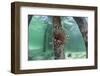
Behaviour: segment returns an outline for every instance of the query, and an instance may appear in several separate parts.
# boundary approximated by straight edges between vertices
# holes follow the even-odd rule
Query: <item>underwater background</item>
[[[53,31],[53,21],[52,16],[32,16],[32,18],[29,24],[28,25],[28,60],[54,60],[53,41],[52,43],[53,34],[52,29]],[[87,53],[86,50],[85,44],[81,33],[79,28],[78,25],[73,18],[74,17],[69,16],[71,17],[67,16],[62,16],[60,17],[61,19],[61,24],[63,28],[66,35],[66,41],[64,47],[65,59],[73,59],[86,58]],[[85,19],[87,20],[87,16]],[[29,20],[29,17],[28,18]]]

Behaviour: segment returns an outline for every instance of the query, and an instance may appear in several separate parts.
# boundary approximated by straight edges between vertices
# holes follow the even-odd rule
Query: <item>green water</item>
[[[31,60],[50,60],[54,59],[53,45],[52,38],[53,38],[52,27],[53,26],[52,17],[50,16],[32,16],[32,18],[29,25],[28,32],[28,59]],[[64,51],[65,53],[66,59],[70,58],[74,59],[79,58],[86,58],[86,49],[82,35],[78,27],[78,26],[74,20],[73,17],[61,17],[61,23],[65,32],[66,36],[66,42],[64,47]],[[78,55],[80,56],[77,56]]]

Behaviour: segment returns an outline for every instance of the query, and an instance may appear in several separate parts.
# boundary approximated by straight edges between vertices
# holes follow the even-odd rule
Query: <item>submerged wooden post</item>
[[[82,33],[83,38],[85,43],[86,49],[87,54],[88,55],[88,24],[85,18],[83,17],[73,17],[78,25],[81,33]],[[88,57],[87,55],[86,58],[87,57]]]
[[[65,34],[63,29],[61,25],[61,21],[59,16],[54,16],[53,19],[53,37],[54,51],[55,59],[65,59],[64,48],[65,38]]]

